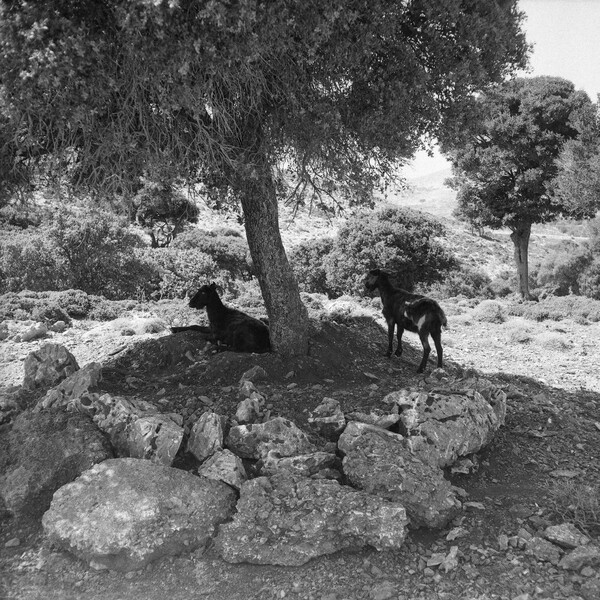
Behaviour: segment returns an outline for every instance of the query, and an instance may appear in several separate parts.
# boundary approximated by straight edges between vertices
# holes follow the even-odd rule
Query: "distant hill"
[[[452,219],[452,213],[456,207],[456,192],[444,185],[444,181],[452,175],[449,167],[441,170],[415,177],[407,177],[407,189],[394,191],[387,194],[387,201],[400,206],[420,210],[441,218]]]

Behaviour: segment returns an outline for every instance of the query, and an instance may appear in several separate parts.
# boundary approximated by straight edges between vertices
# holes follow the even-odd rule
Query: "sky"
[[[525,76],[534,76],[545,75],[562,77],[573,82],[576,88],[587,92],[593,102],[597,102],[600,91],[600,0],[519,0],[519,7],[526,15],[524,28],[528,42],[535,44],[530,59],[530,72],[519,74]],[[449,167],[447,162],[438,152],[432,159],[422,151],[404,171],[408,179],[432,173]]]

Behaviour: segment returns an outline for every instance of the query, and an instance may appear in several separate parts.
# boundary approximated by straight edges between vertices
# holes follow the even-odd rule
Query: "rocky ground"
[[[599,324],[582,325],[569,321],[535,323],[514,318],[500,324],[477,321],[471,305],[457,302],[448,306],[450,326],[444,337],[449,374],[471,366],[504,387],[509,394],[507,421],[490,446],[473,460],[478,466],[473,474],[449,474],[453,482],[468,492],[464,513],[444,531],[413,530],[401,550],[380,552],[368,549],[318,558],[299,568],[226,564],[211,550],[156,562],[143,571],[126,574],[93,570],[71,556],[47,545],[38,522],[3,522],[0,537],[0,599],[177,599],[202,597],[227,600],[282,598],[321,600],[363,599],[497,599],[510,600],[600,598],[600,566],[586,566],[578,570],[565,570],[526,543],[549,525],[571,522],[597,539],[598,514],[584,510],[586,500],[598,498],[600,475],[600,363],[597,348]],[[373,328],[349,319],[345,325],[322,322],[313,330],[311,356],[288,361],[269,355],[218,354],[203,356],[194,334],[143,333],[132,319],[106,324],[82,322],[51,339],[68,347],[82,366],[93,359],[104,364],[103,390],[151,401],[165,411],[176,410],[188,416],[207,407],[226,413],[235,411],[237,384],[242,373],[255,364],[265,367],[269,378],[258,385],[273,415],[289,416],[302,427],[308,414],[325,396],[339,399],[343,409],[375,407],[389,391],[419,386],[424,378],[415,373],[421,355],[416,338],[409,333],[403,358],[384,358],[385,334],[373,335]],[[44,341],[23,342],[5,341],[0,346],[3,385],[18,385],[22,378],[22,359]],[[448,554],[456,546],[456,565],[447,571],[439,568],[440,557]],[[587,498],[582,493],[586,485],[593,489]],[[527,329],[528,336],[517,336],[515,332]],[[572,503],[561,502],[570,495]]]

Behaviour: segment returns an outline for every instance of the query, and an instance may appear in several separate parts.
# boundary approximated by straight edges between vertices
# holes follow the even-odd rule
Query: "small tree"
[[[590,106],[590,100],[584,92],[575,91],[573,84],[563,79],[550,77],[518,78],[503,84],[465,104],[442,139],[442,148],[450,157],[455,175],[453,185],[458,191],[459,213],[477,220],[477,224],[495,228],[508,227],[511,233],[518,276],[518,291],[523,298],[529,298],[528,269],[528,249],[532,224],[551,221],[560,215],[580,217],[592,214],[579,204],[563,202],[560,197],[552,194],[549,187],[558,172],[557,159],[566,141],[576,139],[579,134],[573,123],[573,117]]]

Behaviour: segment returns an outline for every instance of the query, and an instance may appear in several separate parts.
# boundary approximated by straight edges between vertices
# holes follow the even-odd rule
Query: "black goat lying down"
[[[203,285],[189,302],[189,306],[196,309],[206,309],[210,327],[195,326],[172,328],[173,333],[191,329],[205,333],[210,332],[212,341],[221,343],[232,350],[240,352],[252,352],[261,353],[270,352],[271,348],[268,326],[260,320],[246,314],[239,310],[225,306],[218,295],[215,282],[208,285]]]
[[[447,326],[447,320],[443,310],[435,300],[419,294],[414,294],[400,288],[393,287],[389,279],[389,274],[379,269],[373,269],[366,275],[365,286],[370,292],[378,288],[383,306],[383,313],[388,326],[388,346],[387,357],[392,356],[394,329],[397,325],[398,345],[395,354],[399,357],[402,353],[402,336],[405,329],[412,332],[418,333],[423,347],[423,356],[417,372],[422,373],[426,366],[431,349],[428,339],[430,334],[434,342],[437,353],[437,367],[443,367],[443,351],[441,343],[441,328]]]

